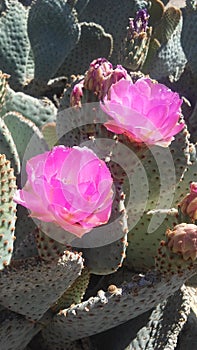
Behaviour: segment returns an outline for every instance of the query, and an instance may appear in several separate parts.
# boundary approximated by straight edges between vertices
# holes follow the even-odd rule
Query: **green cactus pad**
[[[30,348],[24,350],[32,350],[36,349],[43,350],[87,350],[96,350],[91,348],[91,344],[89,338],[85,338],[72,342],[63,341],[60,346],[52,344],[47,339],[43,339],[41,332],[31,341]]]
[[[18,174],[20,173],[20,161],[19,156],[17,151],[16,146],[9,130],[6,125],[4,121],[0,118],[0,154],[5,154],[7,159],[11,161],[11,165],[17,175]]]
[[[190,151],[189,134],[186,127],[185,127],[182,132],[176,135],[174,140],[168,148],[165,148],[157,146],[152,146],[149,151],[143,149],[139,156],[140,163],[135,163],[139,166],[139,171],[128,173],[130,184],[125,181],[125,193],[128,194],[128,186],[130,185],[133,195],[132,202],[134,202],[133,209],[133,213],[131,212],[129,207],[127,207],[129,217],[128,222],[134,217],[136,212],[142,201],[144,199],[144,208],[145,212],[156,209],[166,209],[171,207],[173,202],[173,196],[175,196],[175,187],[182,177],[187,168],[190,161]],[[144,187],[144,192],[142,191],[140,197],[139,194],[140,188],[136,191],[136,187],[140,182]],[[134,166],[136,164],[131,161],[136,162],[135,158],[131,158],[132,154],[130,150],[128,157],[130,154],[131,170]],[[123,164],[126,169],[126,163],[129,159],[125,156],[125,160]],[[138,150],[134,148],[133,150],[138,156]],[[145,192],[148,188],[148,194]],[[144,198],[141,196],[144,194]]]
[[[50,78],[54,76],[58,69],[64,61],[66,57],[74,47],[79,39],[80,33],[80,28],[77,21],[76,14],[64,0],[37,0],[32,6],[29,12],[28,23],[28,33],[35,61],[35,81],[42,83],[47,83]]]
[[[151,5],[149,9],[148,8],[148,12],[150,16],[150,17],[148,22],[150,26],[153,26],[158,23],[161,19],[164,12],[164,0],[163,2],[159,0],[151,0]]]
[[[155,267],[155,262],[154,258],[157,253],[158,248],[161,240],[165,238],[165,233],[168,228],[171,228],[178,223],[176,217],[160,213],[154,215],[150,215],[144,214],[135,227],[129,232],[128,237],[128,243],[127,254],[125,263],[128,268],[137,271],[147,271],[147,269]],[[152,232],[148,232],[149,227],[151,219],[153,219],[154,224],[159,227]]]
[[[26,241],[29,235],[33,233],[35,231],[36,225],[35,223],[29,215],[29,211],[24,207],[20,205],[17,205],[17,217],[15,230],[15,234],[16,238],[14,246],[14,257],[15,255],[15,251],[20,250],[20,245],[24,243],[26,246],[27,242]],[[18,254],[19,258],[23,259],[23,257],[27,257],[28,252],[22,251],[20,255],[19,251]],[[33,255],[29,255],[30,257]],[[35,254],[38,255],[38,254],[39,253]],[[25,255],[25,256],[22,255],[26,254]]]
[[[0,227],[0,270],[2,270],[5,266],[9,265],[12,256],[13,250],[15,225],[16,217],[16,205],[13,201],[13,196],[16,189],[16,179],[12,168],[10,168],[10,162],[6,159],[5,155],[0,155],[0,196],[1,200],[0,219],[1,224]]]
[[[94,248],[80,249],[80,250],[83,254],[83,256],[85,260],[85,265],[87,266],[91,273],[102,275],[110,274],[117,271],[117,269],[121,267],[124,260],[126,256],[127,239],[127,235],[126,235],[119,240],[107,245],[106,245],[102,247]]]
[[[90,274],[87,268],[84,268],[81,273],[81,274],[74,282],[66,291],[56,302],[55,304],[51,306],[51,310],[55,313],[58,313],[59,311],[69,307],[72,305],[80,303],[82,300],[88,285],[89,284]]]
[[[23,350],[31,340],[41,329],[41,325],[33,323],[34,322],[29,321],[24,317],[20,315],[13,312],[6,310],[0,311],[0,335],[1,333],[0,342],[0,348],[3,350]]]
[[[192,259],[184,260],[181,254],[171,252],[165,244],[165,241],[162,241],[159,248],[158,249],[155,259],[155,263],[156,269],[161,272],[159,273],[166,274],[182,274],[184,270],[192,271],[197,272],[197,266],[196,262],[191,260]]]
[[[26,79],[26,65],[30,46],[28,37],[27,32],[27,21],[28,11],[17,1],[11,0],[3,1],[6,6],[6,10],[0,17],[0,29],[1,33],[0,40],[0,54],[1,60],[0,65],[0,69],[6,73],[11,75],[9,82],[15,88],[24,84]]]
[[[59,69],[57,73],[58,75],[62,75],[83,74],[87,69],[87,63],[98,57],[102,56],[108,58],[111,54],[113,46],[113,41],[112,36],[104,31],[103,27],[97,24],[93,23],[82,22],[80,24],[81,30],[81,34],[79,42],[76,46],[67,57],[64,63]]]
[[[0,112],[2,108],[2,106],[4,102],[7,86],[7,81],[9,77],[10,76],[6,74],[1,72],[0,70]]]
[[[42,134],[44,135],[44,138],[48,145],[50,149],[58,142],[56,131],[56,124],[55,122],[51,122],[44,125],[41,130],[42,130]]]
[[[70,248],[70,246],[68,247],[62,244],[48,236],[38,228],[35,231],[35,239],[38,252],[41,259],[46,261],[50,261],[54,259],[57,259],[57,257],[61,257],[64,253],[65,250],[69,250]]]
[[[195,349],[197,342],[197,322],[196,313],[192,311],[191,312],[185,325],[179,337],[179,341],[176,350],[184,350],[188,348],[189,349]]]
[[[186,287],[184,286],[167,299],[158,304],[152,312],[147,312],[119,326],[107,331],[91,337],[91,339],[94,348],[98,350],[105,349],[110,349],[117,350],[122,349],[129,350],[133,349],[137,350],[154,349],[165,349],[174,350],[176,346],[179,335],[187,319],[190,309],[190,298]]]
[[[13,253],[13,260],[20,260],[32,257],[36,257],[38,256],[38,252],[37,247],[35,241],[35,232],[33,232],[28,234],[27,234],[23,241],[17,244],[17,248],[16,246],[15,249]]]
[[[32,49],[31,51],[31,47],[30,49],[27,61],[26,68],[26,76],[27,82],[31,81],[34,77],[35,64]]]
[[[107,33],[111,34],[113,38],[113,51],[111,59],[114,65],[122,63],[118,61],[119,53],[122,41],[125,38],[128,24],[129,17],[134,17],[137,10],[147,7],[147,2],[143,0],[122,0],[121,2],[118,0],[107,0],[109,1],[101,0],[99,2],[99,7],[96,0],[90,0],[88,4],[85,9],[79,17],[81,22],[94,22],[101,25]],[[102,53],[98,56],[101,57]]]
[[[181,12],[178,8],[172,7],[168,7],[170,8],[167,8],[162,17],[159,23],[156,27],[154,33],[154,37],[162,44],[166,43],[171,37],[176,29],[176,28],[179,23],[181,19]]]
[[[107,232],[106,233],[107,235],[112,236],[117,232],[122,232],[121,238],[117,239],[113,242],[107,245],[89,248],[76,248],[82,253],[85,260],[84,263],[92,273],[100,275],[105,275],[110,274],[117,271],[121,267],[124,260],[126,256],[127,242],[127,234],[128,230],[127,225],[127,216],[126,211],[124,205],[124,195],[120,196],[116,192],[116,196],[114,200],[111,217],[106,227]],[[119,211],[120,216],[116,217]]]
[[[7,113],[12,111],[17,112],[21,114],[28,119],[35,123],[38,128],[47,122],[51,122],[55,120],[56,116],[57,109],[51,101],[47,99],[38,99],[21,92],[16,92],[12,89],[8,88],[6,93],[5,100],[1,113],[1,117]]]
[[[166,228],[171,228],[178,223],[174,213],[162,211],[158,212],[161,209],[167,210],[176,206],[180,199],[181,194],[177,186],[182,186],[183,176],[189,166],[189,135],[186,129],[181,132],[175,138],[168,149],[157,147],[152,148],[152,155],[150,151],[141,156],[141,160],[145,170],[145,174],[138,171],[137,184],[143,184],[144,188],[144,208],[139,206],[142,204],[142,195],[138,196],[139,189],[135,191],[137,185],[133,184],[131,176],[130,182],[132,199],[131,205],[126,206],[128,217],[128,225],[129,229],[128,238],[128,243],[126,264],[130,267],[138,271],[143,271],[154,266],[154,258],[161,240],[165,237]],[[153,215],[146,215],[150,210],[157,210]],[[146,198],[146,189],[147,184],[148,194]],[[123,190],[127,193],[127,187]],[[141,218],[139,214],[141,212]]]
[[[16,112],[9,112],[4,115],[3,119],[8,128],[11,133],[13,139],[16,146],[21,163],[22,164],[24,160],[25,153],[29,159],[34,156],[38,154],[43,152],[45,150],[49,150],[45,142],[42,134],[38,128],[33,122],[26,118],[25,118],[20,114]]]
[[[12,262],[12,264],[3,270],[0,275],[0,286],[1,290],[0,303],[9,309],[23,315],[32,320],[39,320],[43,315],[55,302],[74,281],[79,275],[83,266],[83,259],[77,254],[69,252],[65,252],[65,255],[60,258],[59,261],[45,262],[38,258],[31,258],[23,260],[16,260]]]
[[[196,5],[195,3],[193,7],[188,5],[188,6],[183,9],[183,24],[181,41],[183,49],[187,58],[189,64],[196,78],[197,76],[197,67],[196,58],[197,46],[196,41],[192,39],[195,38],[197,34],[197,28],[196,24],[197,18],[197,10]]]
[[[142,277],[138,276],[135,277],[134,281],[127,284],[124,284],[118,288],[114,286],[109,287],[107,292],[100,290],[96,297],[92,297],[88,300],[73,307],[63,310],[53,318],[52,322],[42,332],[43,336],[54,348],[59,346],[66,341],[71,341],[92,335],[114,327],[135,317],[149,310],[163,300],[167,298],[180,288],[184,281],[191,276],[187,271],[182,277],[177,277],[177,275],[168,279],[159,277],[153,272],[151,272]]]
[[[79,15],[80,15],[88,4],[89,2],[89,0],[80,0],[76,3],[75,7]]]
[[[193,182],[197,182],[197,161],[196,161],[187,166],[186,172],[185,170],[184,175],[177,184],[176,186],[175,193],[173,201],[173,206],[177,206],[178,204],[185,195],[190,192],[190,183]]]
[[[150,63],[148,67],[145,61],[145,69],[143,69],[143,72],[148,73],[153,78],[158,80],[164,78],[170,77],[170,81],[177,81],[180,77],[184,70],[187,60],[181,44],[181,33],[183,20],[181,16],[179,23],[168,41],[159,47],[157,52],[153,55],[151,51],[150,52],[152,59],[149,59],[149,52],[147,56],[147,61]]]

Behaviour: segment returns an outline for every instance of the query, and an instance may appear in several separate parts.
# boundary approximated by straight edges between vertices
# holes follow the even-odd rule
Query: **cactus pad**
[[[9,309],[23,315],[32,320],[39,320],[43,315],[55,302],[74,281],[80,273],[83,266],[82,258],[77,254],[68,252],[58,260],[60,261],[45,262],[38,258],[31,258],[23,260],[16,260],[12,262],[12,264],[2,271],[0,275],[0,280],[1,292],[0,303],[7,307]],[[11,287],[14,285],[14,289]]]
[[[77,21],[76,14],[64,0],[37,0],[32,6],[29,12],[28,23],[28,33],[35,61],[35,81],[42,83],[47,82],[52,77],[53,77],[71,50],[73,49],[79,38],[80,32],[80,28]]]
[[[108,293],[100,290],[96,297],[92,297],[88,300],[82,303],[64,310],[63,310],[54,317],[52,322],[42,332],[43,336],[54,348],[60,346],[62,342],[75,340],[95,334],[111,328],[138,316],[140,314],[149,310],[156,305],[162,300],[167,298],[180,288],[184,281],[191,276],[188,272],[178,279],[176,275],[170,279],[161,278],[156,274],[152,272],[144,276],[145,277],[136,276],[135,281],[127,284],[124,284],[119,288],[115,286],[109,286]]]
[[[28,11],[17,1],[10,0],[6,1],[2,1],[6,4],[6,9],[3,15],[0,16],[0,29],[1,33],[0,40],[0,59],[1,57],[0,69],[6,73],[11,75],[10,79],[10,83],[13,87],[17,87],[23,85],[26,79],[26,67],[27,59],[29,52],[30,45],[27,33],[27,19]]]
[[[10,166],[10,162],[6,159],[5,155],[0,155],[0,195],[1,201],[0,220],[1,224],[0,225],[0,270],[2,270],[5,266],[9,265],[12,256],[14,240],[14,236],[16,216],[16,205],[13,201],[13,196],[16,189],[16,180],[14,176],[13,170]]]

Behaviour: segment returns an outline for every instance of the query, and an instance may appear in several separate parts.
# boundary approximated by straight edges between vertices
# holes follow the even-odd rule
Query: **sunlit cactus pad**
[[[0,349],[6,350],[190,350],[196,347],[197,311],[196,289],[197,259],[197,69],[196,61],[197,0],[176,1],[160,0],[1,0],[0,6],[0,230]]]

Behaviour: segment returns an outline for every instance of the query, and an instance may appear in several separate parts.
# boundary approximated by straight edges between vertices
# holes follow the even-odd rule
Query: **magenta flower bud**
[[[187,194],[178,205],[181,211],[184,215],[188,215],[192,221],[193,221],[197,220],[197,183],[193,182],[190,185],[190,193]]]
[[[130,21],[131,28],[133,27],[135,32],[139,33],[144,32],[146,32],[147,29],[149,16],[147,10],[145,9],[141,9],[143,10],[139,10],[136,14],[136,16],[133,21],[133,25],[131,25],[132,18]]]
[[[131,80],[131,78],[129,74],[127,73],[126,69],[121,66],[122,65],[117,65],[112,74],[111,79],[111,84],[110,86],[115,83],[122,79],[124,79]]]
[[[102,110],[111,118],[104,124],[107,129],[117,134],[124,134],[133,141],[146,144],[147,146],[152,145],[158,145],[166,148],[173,140],[175,135],[183,129],[184,123],[179,124],[179,120],[181,115],[181,108],[182,101],[177,93],[173,92],[163,84],[157,83],[148,78],[141,78],[134,83],[131,81],[124,79],[119,80],[117,83],[112,85],[109,91],[108,97],[104,97],[104,103],[100,103]]]
[[[23,189],[17,191],[14,197],[15,202],[22,205],[30,210],[30,216],[38,219],[46,223],[53,223],[76,236],[81,237],[93,228],[101,225],[107,223],[111,214],[112,200],[113,195],[112,186],[113,182],[111,174],[104,161],[100,160],[93,151],[84,146],[83,148],[77,147],[70,148],[63,146],[57,146],[50,151],[36,156],[27,161],[26,168],[28,179]]]
[[[113,71],[113,67],[112,65],[107,59],[103,58],[99,58],[97,59],[96,59],[91,63],[89,68],[85,75],[84,80],[84,88],[97,94],[99,99],[103,96],[103,87],[105,83],[105,82],[112,73]]]
[[[130,18],[129,21],[129,25],[127,35],[127,39],[130,40],[137,34],[139,34],[147,31],[148,25],[148,20],[150,16],[148,14],[147,10],[145,9],[141,10],[140,10],[136,13],[136,17],[134,18]]]
[[[70,106],[73,107],[81,107],[81,101],[83,94],[83,92],[84,80],[81,81],[74,86],[72,92],[71,91],[70,102]]]
[[[168,239],[167,245],[170,250],[174,253],[176,253],[181,254],[184,260],[192,259],[193,261],[196,260],[197,256],[197,226],[193,224],[190,224],[182,223],[180,224],[175,226],[173,230],[168,230],[166,234]]]

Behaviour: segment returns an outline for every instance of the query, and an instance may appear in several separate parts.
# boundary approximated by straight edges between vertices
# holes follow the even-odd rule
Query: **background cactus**
[[[0,76],[0,186],[1,190],[0,277],[1,292],[0,299],[0,348],[8,350],[35,350],[38,346],[41,350],[92,349],[158,349],[183,349],[188,334],[184,333],[196,319],[194,311],[196,300],[191,298],[191,287],[183,285],[188,279],[196,274],[196,262],[185,261],[180,254],[169,251],[167,243],[166,230],[182,222],[183,218],[178,211],[178,204],[189,191],[190,182],[196,181],[197,172],[196,151],[196,47],[193,41],[196,31],[196,2],[187,0],[184,9],[177,9],[158,0],[147,1],[143,0],[105,1],[85,0],[72,1],[54,0],[21,1],[5,0],[0,3],[0,68],[3,72]],[[45,151],[60,143],[71,146],[88,143],[89,147],[106,161],[113,175],[116,191],[111,220],[118,219],[115,232],[119,234],[118,238],[104,246],[89,248],[77,245],[68,246],[51,239],[37,227],[25,208],[18,206],[16,215],[16,204],[12,201],[16,186],[22,186],[25,180],[24,165],[29,158]],[[114,135],[102,127],[104,116],[95,102],[91,108],[85,103],[80,110],[68,109],[71,90],[76,81],[85,74],[91,61],[99,57],[109,58],[114,68],[118,64],[129,67],[121,53],[130,18],[135,18],[137,10],[148,10],[149,22],[148,40],[134,40],[127,48],[126,54],[138,58],[141,52],[145,52],[143,61],[128,73],[134,81],[145,74],[164,83],[185,97],[183,112],[187,124],[184,130],[177,135],[167,151],[157,146],[148,152],[138,149],[135,144],[129,144],[123,135],[114,140]],[[83,87],[83,102],[98,101],[98,96]],[[139,176],[138,182],[144,183],[144,187],[132,192],[136,184],[128,181],[133,175],[133,168]],[[119,167],[116,163],[121,145],[126,145],[127,152]],[[167,179],[170,174],[175,181],[173,189]],[[148,194],[145,208],[142,196],[147,190]],[[131,157],[131,152],[136,153],[139,161]],[[165,187],[161,193],[160,185],[162,180]],[[143,215],[137,221],[138,215],[143,208]],[[195,341],[191,332],[190,345]],[[92,112],[96,121],[92,124]],[[110,235],[115,234],[111,228]],[[146,187],[145,174],[148,182]]]

